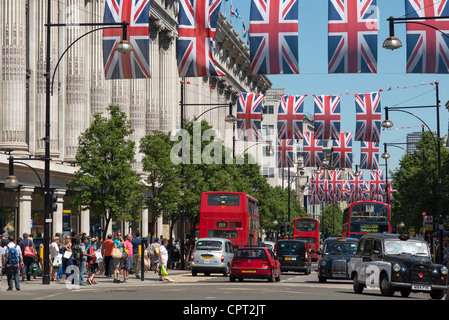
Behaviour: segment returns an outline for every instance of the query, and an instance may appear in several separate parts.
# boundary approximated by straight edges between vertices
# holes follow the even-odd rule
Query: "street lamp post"
[[[184,94],[185,96],[185,88],[184,86],[185,81],[184,77],[181,81],[180,112],[180,123],[181,135],[184,128],[184,110],[185,106],[214,106],[199,115],[196,119],[197,119],[206,113],[212,110],[225,107],[229,108],[229,114],[225,117],[225,122],[233,124],[233,158],[235,158],[235,124],[237,120],[235,116],[233,116],[232,111],[232,103],[222,104],[186,104]],[[181,267],[180,265],[181,270],[185,270],[185,260],[184,256],[185,252],[185,244],[184,240],[185,236],[185,216],[184,207],[182,204],[180,207],[181,231]],[[181,162],[181,179],[184,179],[184,164],[185,163]],[[185,139],[182,139],[182,143],[185,143]],[[180,187],[183,188],[183,183]],[[182,146],[182,147],[184,151],[184,146]]]
[[[45,164],[44,173],[44,236],[43,244],[44,248],[44,266],[42,284],[50,284],[49,245],[50,245],[50,225],[52,222],[51,214],[52,200],[52,195],[50,192],[50,164],[51,160],[50,155],[50,131],[51,119],[50,114],[51,110],[50,105],[50,101],[52,92],[51,61],[51,28],[54,27],[79,26],[99,26],[115,28],[123,28],[123,38],[118,44],[115,49],[117,51],[123,53],[131,52],[133,50],[131,45],[127,40],[127,26],[130,24],[125,21],[121,23],[92,23],[70,24],[52,24],[51,19],[51,0],[47,0],[47,23],[45,24],[46,30],[46,70],[45,75],[46,79],[45,128],[45,135],[44,139],[45,153],[44,160]],[[73,44],[86,35],[105,28],[98,28],[100,29],[93,30],[75,40],[63,54],[61,58]],[[56,65],[54,72],[56,72]]]
[[[439,218],[439,222],[442,226],[443,222],[442,192],[442,181],[441,158],[441,149],[440,126],[440,115],[439,108],[440,110],[439,89],[439,82],[437,81],[435,82],[436,90],[436,104],[432,106],[420,106],[398,107],[385,107],[385,119],[382,123],[382,127],[386,128],[390,128],[393,126],[393,122],[389,118],[389,111],[396,111],[406,113],[413,116],[418,119],[432,132],[429,126],[420,118],[411,112],[404,110],[405,109],[435,108],[436,108],[437,136],[434,140],[437,153],[437,182],[438,180],[437,197],[438,210],[437,213]],[[443,230],[439,228],[439,240],[440,244],[438,248],[438,262],[442,262],[442,252],[443,234]],[[387,196],[388,199],[388,193]]]

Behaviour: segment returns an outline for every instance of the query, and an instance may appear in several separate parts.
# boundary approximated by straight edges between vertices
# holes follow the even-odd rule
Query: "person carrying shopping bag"
[[[159,249],[159,281],[167,281],[164,277],[168,275],[167,270],[168,257],[168,253],[166,249],[166,246],[168,242],[167,239],[163,239]]]

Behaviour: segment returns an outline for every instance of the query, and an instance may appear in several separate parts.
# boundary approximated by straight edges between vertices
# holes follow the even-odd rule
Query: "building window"
[[[263,107],[263,114],[274,114],[274,106],[272,105],[267,105]]]
[[[275,134],[274,133],[274,125],[262,125],[262,131],[263,135],[267,136]]]
[[[262,168],[262,173],[265,178],[274,178],[274,174],[275,170],[274,169],[276,168],[270,167],[266,167]]]

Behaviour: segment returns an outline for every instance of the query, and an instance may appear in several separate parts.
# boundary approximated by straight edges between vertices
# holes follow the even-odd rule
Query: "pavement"
[[[33,278],[29,281],[25,280],[25,281],[20,280],[20,289],[24,292],[36,291],[49,289],[53,290],[58,289],[65,290],[69,289],[90,288],[88,287],[97,288],[101,288],[120,287],[124,286],[129,287],[141,287],[156,283],[160,283],[158,274],[153,271],[145,272],[144,281],[141,279],[137,279],[135,274],[130,274],[128,283],[114,283],[112,278],[107,278],[103,275],[97,274],[94,279],[98,283],[93,285],[86,284],[86,286],[80,286],[72,285],[71,282],[65,282],[60,280],[52,281],[48,284],[42,284],[42,277]],[[168,269],[168,277],[163,277],[169,282],[175,282],[171,277],[178,276],[176,275],[190,274],[190,270]],[[6,275],[3,275],[0,288],[0,293],[7,292],[8,284]],[[86,273],[84,279],[85,283],[88,277]],[[120,274],[120,280],[123,281],[123,276]],[[14,293],[16,290],[14,286]]]

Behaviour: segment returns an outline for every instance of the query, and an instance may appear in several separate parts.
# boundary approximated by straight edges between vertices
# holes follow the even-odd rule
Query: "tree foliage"
[[[90,127],[80,135],[78,148],[76,156],[76,161],[80,168],[75,174],[75,179],[66,182],[70,190],[73,191],[72,204],[76,207],[80,206],[84,209],[89,209],[91,214],[105,219],[104,237],[111,219],[118,221],[126,220],[136,222],[140,221],[144,195],[144,187],[136,173],[132,168],[132,164],[135,160],[135,143],[129,139],[132,130],[124,112],[117,106],[108,106],[109,118],[104,117],[100,113],[94,115],[94,119]]]
[[[394,192],[394,201],[392,205],[392,220],[397,224],[404,222],[407,227],[414,227],[419,231],[422,227],[422,212],[424,211],[431,216],[438,217],[438,200],[437,196],[438,188],[438,174],[437,139],[429,132],[422,133],[421,140],[416,144],[417,150],[415,153],[407,153],[400,161],[400,168],[392,174]],[[441,143],[442,185],[443,192],[449,188],[449,158],[447,149]],[[447,195],[443,195],[443,210],[448,207]]]
[[[165,151],[159,153],[154,151],[154,157],[148,157],[149,153],[157,148],[141,148],[141,152],[145,154],[144,167],[146,171],[151,170],[161,172],[162,168],[169,167],[174,176],[168,175],[164,176],[160,175],[156,177],[154,181],[147,181],[149,185],[154,187],[153,191],[155,196],[161,192],[157,189],[171,184],[173,188],[168,198],[176,198],[170,202],[178,207],[170,206],[170,213],[173,223],[180,217],[180,205],[184,208],[186,218],[192,226],[199,225],[199,212],[202,193],[208,191],[227,191],[244,192],[259,200],[260,226],[266,230],[272,230],[275,218],[279,219],[283,212],[287,218],[287,191],[277,187],[271,187],[262,175],[260,166],[256,164],[249,164],[247,154],[243,164],[237,164],[231,155],[232,151],[226,149],[213,132],[212,127],[205,121],[200,122],[186,122],[184,127],[189,135],[181,137],[185,140],[183,146],[180,134],[175,141],[168,142],[170,134],[153,133],[142,140],[141,145],[146,147],[146,141],[157,139],[164,141],[164,148],[171,148],[171,160]],[[291,189],[291,219],[306,215],[296,198],[296,194]],[[173,163],[173,155],[178,160],[182,158],[185,162],[177,164]],[[159,215],[164,211],[155,209],[155,213]]]

